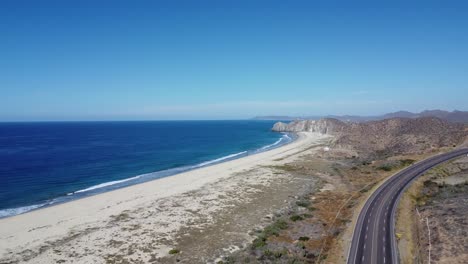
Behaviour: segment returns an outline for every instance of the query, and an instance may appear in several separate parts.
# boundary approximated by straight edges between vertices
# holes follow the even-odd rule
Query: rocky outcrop
[[[378,151],[387,153],[409,153],[422,152],[433,148],[458,146],[464,142],[468,135],[468,130],[466,126],[462,124],[449,122],[438,118],[430,117],[424,117],[420,118],[394,118],[376,121],[371,121],[362,123],[352,122],[344,122],[336,119],[306,120],[293,121],[289,123],[277,122],[272,129],[279,132],[316,132],[335,136],[335,143],[344,146],[352,146],[365,152],[374,151]]]
[[[323,134],[328,134],[335,135],[343,132],[347,129],[348,125],[345,123],[336,119],[326,118],[327,119],[313,120],[301,120],[293,121],[287,124],[282,122],[275,123],[272,130],[279,132],[315,132]]]

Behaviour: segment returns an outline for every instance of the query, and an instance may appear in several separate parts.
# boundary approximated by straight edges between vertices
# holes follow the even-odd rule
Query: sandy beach
[[[292,178],[285,174],[275,173],[271,167],[280,165],[293,160],[305,153],[312,153],[322,147],[331,138],[317,133],[300,133],[297,140],[289,144],[272,150],[136,185],[11,217],[0,220],[0,263],[172,263],[174,259],[167,259],[170,250],[176,248],[188,257],[191,250],[200,255],[185,258],[185,263],[210,262],[225,252],[234,251],[252,240],[250,231],[263,225],[268,221],[268,215],[281,208],[290,196],[304,189],[311,188],[317,180],[312,177],[304,178]]]

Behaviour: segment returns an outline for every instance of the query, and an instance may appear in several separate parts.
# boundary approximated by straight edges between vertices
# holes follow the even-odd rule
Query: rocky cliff
[[[348,125],[345,123],[336,119],[326,118],[325,119],[315,120],[299,120],[288,123],[279,122],[275,123],[273,127],[273,131],[282,132],[316,132],[324,134],[330,134],[335,135],[343,132],[347,129]]]
[[[457,123],[453,123],[433,117],[424,117],[420,118],[394,118],[376,121],[371,121],[362,123],[350,122],[344,122],[336,119],[306,120],[294,121],[287,123],[277,122],[272,129],[279,132],[316,132],[335,136],[335,144],[350,146],[354,148],[362,150],[366,152],[370,150],[397,153],[409,153],[425,151],[433,148],[458,146],[464,142],[468,135],[468,130],[465,125]]]

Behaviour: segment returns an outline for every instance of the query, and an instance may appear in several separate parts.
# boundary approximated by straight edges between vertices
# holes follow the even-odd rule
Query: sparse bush
[[[252,249],[260,248],[265,246],[266,244],[266,237],[262,235],[262,236],[257,237],[252,243]]]
[[[286,229],[288,226],[285,220],[277,220],[276,222],[271,225],[266,227],[263,232],[263,234],[267,237],[273,235],[278,236],[280,231],[281,230]]]
[[[299,239],[297,240],[302,241],[308,241],[310,238],[306,236],[302,236],[304,237],[299,237]]]
[[[268,249],[267,249],[263,251],[263,255],[269,257],[273,255],[273,252]]]
[[[378,169],[380,170],[387,171],[391,171],[393,169],[392,166],[388,165],[381,165],[383,166],[379,166]]]
[[[286,221],[282,220],[277,220],[276,222],[264,228],[264,229],[252,243],[251,249],[252,248],[253,249],[260,248],[266,245],[267,238],[274,235],[275,236],[279,236],[279,232],[282,230],[286,229],[288,226]]]
[[[299,242],[295,245],[298,247],[302,249],[305,249],[305,245],[302,241],[300,242]]]
[[[404,160],[400,160],[401,165],[405,167],[410,165],[414,163],[416,161],[412,159],[402,159]]]
[[[285,250],[279,251],[275,251],[274,253],[274,257],[278,259],[282,257],[283,255],[287,254],[287,250],[283,249]]]
[[[310,204],[310,202],[305,200],[300,200],[302,201],[297,201],[296,204],[297,206],[304,207],[308,207]]]
[[[169,252],[169,254],[173,255],[176,254],[180,253],[180,250],[178,249],[171,249]]]
[[[294,215],[290,217],[290,220],[294,222],[296,221],[303,220],[303,217],[299,215]]]

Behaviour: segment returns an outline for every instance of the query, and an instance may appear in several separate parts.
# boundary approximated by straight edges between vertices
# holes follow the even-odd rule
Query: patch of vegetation
[[[401,165],[405,167],[413,164],[414,162],[415,164],[415,160],[411,159],[401,159],[403,160],[399,160],[401,164]]]
[[[306,241],[310,240],[310,238],[306,236],[302,236],[301,238],[300,236],[298,240],[301,241]]]
[[[282,220],[277,220],[277,221],[270,225],[264,228],[264,229],[252,243],[252,244],[251,248],[254,249],[263,247],[267,244],[266,242],[269,236],[279,236],[280,231],[288,228],[288,225],[286,221]]]
[[[295,245],[298,247],[302,249],[305,249],[306,248],[305,244],[301,241],[302,242],[299,242]]]
[[[308,207],[310,204],[310,202],[306,200],[300,200],[302,201],[297,201],[296,204],[297,206],[304,207]]]
[[[229,257],[224,257],[224,260],[222,261],[218,261],[217,264],[232,264],[236,263],[235,258],[231,256],[227,256]]]
[[[361,193],[365,193],[371,189],[371,186],[366,186],[366,187],[361,189],[361,190],[358,191]]]
[[[263,232],[266,236],[270,236],[273,235],[278,236],[280,231],[286,229],[288,226],[287,222],[283,220],[277,220],[276,222],[271,225],[266,227]]]
[[[251,248],[253,249],[260,248],[266,246],[266,241],[267,237],[266,237],[262,235],[258,237],[252,242],[252,244]]]
[[[385,171],[390,171],[394,168],[393,167],[387,164],[383,165],[382,165],[378,167],[377,168],[377,169]]]
[[[306,218],[311,218],[314,216],[310,214],[303,214],[303,217]]]
[[[273,169],[280,170],[288,172],[292,172],[297,171],[297,168],[294,166],[290,164],[283,164],[285,165],[269,166],[269,167]]]
[[[294,215],[290,217],[290,220],[294,222],[299,221],[305,219],[301,216],[299,215]]]
[[[170,251],[169,249],[169,254],[173,255],[176,254],[180,253],[180,250],[178,249],[171,249]]]

